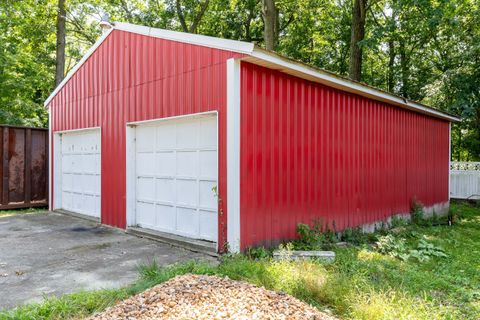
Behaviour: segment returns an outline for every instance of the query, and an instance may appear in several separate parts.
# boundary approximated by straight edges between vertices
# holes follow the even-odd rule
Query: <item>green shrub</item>
[[[376,244],[376,248],[379,253],[385,254],[403,260],[408,260],[409,256],[408,255],[408,250],[405,239],[396,237],[390,234],[383,236],[379,236]]]
[[[369,240],[369,236],[364,233],[361,229],[361,228],[348,228],[341,232],[340,240],[343,241],[356,245],[366,244]]]
[[[424,262],[428,261],[433,257],[443,258],[448,256],[447,255],[444,250],[440,247],[428,242],[425,238],[421,238],[413,250],[408,246],[406,240],[389,234],[389,235],[379,237],[376,243],[376,248],[379,253],[388,255],[399,259],[403,261],[406,261],[410,259],[415,259],[419,262]]]
[[[262,246],[258,247],[248,247],[245,253],[248,258],[255,260],[259,260],[268,258],[272,256],[272,251]]]
[[[296,250],[318,250],[330,248],[332,244],[338,241],[337,235],[334,231],[330,230],[323,230],[320,223],[315,223],[312,228],[306,224],[298,224],[296,230],[299,238],[291,242]]]
[[[391,228],[396,228],[405,227],[409,224],[407,220],[404,217],[400,216],[393,216],[391,220]]]
[[[424,209],[423,204],[417,201],[418,200],[413,200],[412,202],[410,216],[411,214],[411,222],[414,224],[419,225],[423,225],[424,219]]]

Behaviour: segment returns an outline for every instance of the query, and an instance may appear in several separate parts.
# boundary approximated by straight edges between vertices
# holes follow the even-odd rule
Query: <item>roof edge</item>
[[[96,50],[105,40],[111,33],[115,29],[111,28],[102,34],[99,38],[76,65],[70,70],[61,82],[53,91],[45,101],[43,106],[47,107],[48,105],[58,93],[70,79],[86,61]]]
[[[365,84],[348,79],[322,69],[318,69],[300,62],[289,59],[270,51],[265,50],[256,46],[252,43],[195,34],[167,30],[120,22],[114,22],[112,28],[105,32],[70,71],[44,102],[44,106],[48,106],[53,99],[69,80],[114,30],[117,30],[174,41],[246,54],[247,56],[239,59],[249,62],[277,70],[308,80],[343,90],[376,100],[388,103],[431,116],[453,122],[461,122],[460,118],[456,116],[404,98]]]
[[[252,54],[241,59],[242,60],[273,69],[308,80],[353,93],[372,99],[388,103],[421,113],[452,122],[461,122],[460,118],[456,116],[404,98],[365,84],[348,79],[327,71],[320,69],[286,58],[275,53],[255,46]]]
[[[255,45],[252,43],[235,40],[226,39],[190,33],[174,31],[144,26],[121,22],[116,22],[112,25],[114,29],[163,39],[168,40],[181,42],[196,45],[247,54],[252,54]]]
[[[120,22],[113,22],[111,28],[101,36],[82,58],[68,73],[59,85],[54,90],[44,102],[44,106],[46,107],[73,75],[86,61],[114,30],[122,31],[174,41],[224,50],[251,55],[253,51],[254,47],[253,43],[239,41],[219,38],[189,33],[173,31],[126,23]]]

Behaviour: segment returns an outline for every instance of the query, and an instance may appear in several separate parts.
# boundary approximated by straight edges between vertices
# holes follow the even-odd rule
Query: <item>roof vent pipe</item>
[[[109,16],[108,14],[104,14],[102,17],[100,22],[99,25],[102,29],[102,33],[105,34],[109,29],[113,28],[112,24],[109,21]]]

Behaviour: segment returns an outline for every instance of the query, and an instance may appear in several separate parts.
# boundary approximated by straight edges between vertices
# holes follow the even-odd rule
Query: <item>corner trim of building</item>
[[[240,157],[240,96],[241,92],[240,73],[240,60],[231,58],[227,60],[227,151],[227,240],[230,252],[235,253],[240,252]]]
[[[136,223],[136,160],[135,152],[136,148],[136,131],[135,126],[129,125],[127,123],[126,128],[126,169],[125,173],[126,177],[126,227],[134,226]]]
[[[53,195],[53,188],[52,181],[53,181],[52,177],[53,173],[52,169],[53,169],[52,155],[53,149],[52,128],[52,114],[53,110],[54,109],[50,108],[46,111],[48,111],[48,129],[49,127],[48,134],[48,191],[47,189],[48,195],[48,207],[51,212],[53,209],[53,201],[52,203]]]

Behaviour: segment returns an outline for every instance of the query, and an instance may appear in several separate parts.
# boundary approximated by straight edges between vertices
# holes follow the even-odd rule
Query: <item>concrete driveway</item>
[[[165,265],[193,259],[214,260],[210,257],[154,241],[126,234],[121,230],[105,227],[89,221],[57,213],[41,213],[37,214],[23,214],[0,217],[0,310],[9,308],[29,302],[40,301],[44,295],[61,295],[78,291],[126,286],[137,279],[137,266],[142,263],[148,263],[154,259],[160,264]]]

